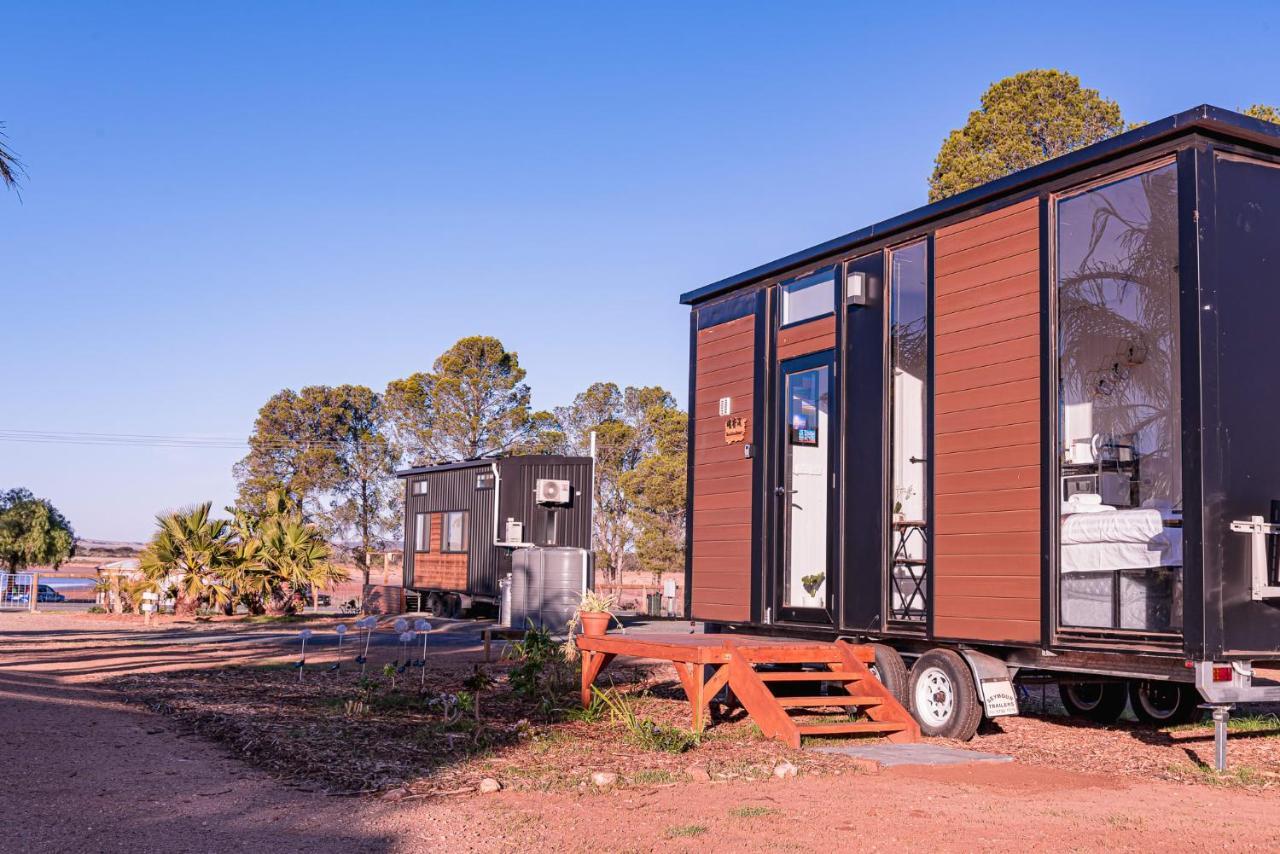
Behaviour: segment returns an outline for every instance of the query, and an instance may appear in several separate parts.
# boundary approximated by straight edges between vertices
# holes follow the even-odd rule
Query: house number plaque
[[[724,431],[725,440],[726,444],[730,444],[741,443],[745,441],[747,434],[748,419],[744,416],[737,416],[726,419]]]

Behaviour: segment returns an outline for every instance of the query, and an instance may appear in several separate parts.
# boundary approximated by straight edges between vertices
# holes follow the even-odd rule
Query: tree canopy
[[[27,489],[17,488],[0,493],[0,559],[10,573],[35,565],[50,565],[56,568],[74,553],[75,535],[70,523],[48,500],[37,498]]]
[[[1272,105],[1260,103],[1252,105],[1243,111],[1245,115],[1255,118],[1274,123],[1280,124],[1280,109]]]
[[[516,352],[507,350],[499,339],[489,336],[471,336],[460,339],[436,359],[431,372],[418,372],[390,383],[384,395],[396,436],[410,461],[421,464],[496,456],[526,450],[548,418],[531,412],[530,390]]]
[[[260,410],[249,442],[250,453],[236,465],[240,508],[250,512],[263,513],[268,497],[280,493],[335,538],[353,541],[352,556],[368,578],[368,553],[399,525],[398,491],[392,477],[400,453],[390,438],[382,397],[363,385],[308,386],[296,392],[288,388],[272,396]]]
[[[576,396],[571,405],[555,408],[555,426],[543,433],[542,444],[551,452],[586,455],[593,430],[597,436],[594,531],[597,565],[605,578],[618,583],[626,556],[633,555],[640,566],[658,574],[682,565],[686,432],[687,419],[669,392],[659,387],[620,387],[614,383],[597,382]]]
[[[17,186],[18,178],[23,172],[22,166],[16,155],[5,143],[6,135],[3,130],[5,124],[0,121],[0,182],[11,189]]]
[[[936,201],[1116,135],[1127,129],[1117,102],[1102,97],[1097,90],[1083,88],[1077,76],[1050,68],[1022,72],[993,83],[982,96],[979,109],[971,112],[964,127],[952,131],[940,148],[929,183],[929,202]]]

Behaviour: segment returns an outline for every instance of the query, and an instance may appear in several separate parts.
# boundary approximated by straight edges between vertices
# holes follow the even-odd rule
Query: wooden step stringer
[[[919,727],[910,714],[870,671],[864,660],[870,650],[841,641],[808,645],[804,649],[736,644],[729,645],[730,657],[727,667],[729,688],[766,737],[778,739],[797,749],[804,735],[882,735],[895,742],[916,742],[920,737]],[[781,703],[769,685],[785,682],[828,682],[836,691],[848,695],[848,702],[842,702],[841,693],[812,699],[810,706],[832,709],[858,709],[870,720],[805,725],[793,718],[787,709],[804,707],[803,698],[788,697]],[[826,670],[813,670],[810,679],[787,672],[786,679],[769,679],[779,674],[762,674],[755,666],[780,661],[795,664],[822,665]],[[832,673],[832,680],[823,679],[823,673]]]

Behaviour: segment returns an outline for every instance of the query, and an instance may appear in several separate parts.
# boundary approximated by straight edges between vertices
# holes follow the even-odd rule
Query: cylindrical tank
[[[563,547],[533,547],[516,550],[512,559],[511,608],[511,624],[518,629],[532,625],[558,633],[564,631],[579,606],[581,593],[586,590],[590,573],[590,553],[583,549]]]
[[[508,628],[512,625],[512,574],[508,573],[500,579],[499,584],[500,593],[499,600],[499,625]]]

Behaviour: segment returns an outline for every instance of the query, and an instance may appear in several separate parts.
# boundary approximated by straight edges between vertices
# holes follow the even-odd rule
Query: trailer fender
[[[983,706],[985,715],[989,718],[1019,714],[1017,696],[1011,681],[1017,668],[1011,668],[1003,661],[990,655],[972,649],[962,648],[958,651],[968,665],[973,675]]]

